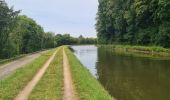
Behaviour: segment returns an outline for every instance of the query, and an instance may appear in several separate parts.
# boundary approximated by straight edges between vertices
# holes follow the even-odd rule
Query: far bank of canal
[[[143,57],[139,57],[128,55],[117,54],[117,53],[106,50],[111,48],[106,48],[96,47],[91,45],[89,46],[72,46],[75,52],[74,53],[84,66],[86,66],[89,70],[99,81],[111,95],[119,100],[170,100],[170,60],[154,59]]]

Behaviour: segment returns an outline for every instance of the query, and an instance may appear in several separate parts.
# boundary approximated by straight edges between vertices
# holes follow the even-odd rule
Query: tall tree
[[[23,37],[23,39],[22,37],[23,41],[22,52],[25,53],[33,52],[39,50],[41,50],[43,47],[43,38],[44,32],[42,27],[36,23],[33,19],[29,18],[26,16],[19,16],[18,19],[19,19],[20,27],[20,31]]]
[[[14,11],[12,7],[10,8],[9,8],[4,0],[0,0],[0,57],[4,57],[5,56],[4,53],[6,50],[4,49],[7,44],[7,42],[6,42],[9,36],[9,34],[13,29],[13,28],[15,25],[16,19],[18,15],[19,11]]]
[[[98,8],[96,28],[99,43],[107,43],[130,44],[151,45],[159,45],[165,47],[170,47],[170,34],[169,36],[170,30],[170,1],[168,0],[99,0],[99,4]]]

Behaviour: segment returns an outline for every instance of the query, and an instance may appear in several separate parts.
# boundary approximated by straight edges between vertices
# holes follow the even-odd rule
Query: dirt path
[[[64,78],[64,93],[63,100],[78,100],[78,97],[76,95],[75,88],[73,84],[73,81],[71,76],[70,67],[67,56],[63,48],[63,64]]]
[[[57,52],[58,51],[54,52],[53,54],[48,60],[36,74],[33,78],[22,91],[18,94],[14,100],[27,100],[29,96],[33,89],[44,74],[48,67],[50,63],[51,63],[55,56]]]
[[[0,80],[3,79],[12,73],[17,69],[23,67],[25,67],[23,66],[30,62],[39,57],[41,54],[46,52],[47,51],[42,51],[44,52],[41,52],[29,55],[14,61],[7,64],[1,66],[0,69]]]

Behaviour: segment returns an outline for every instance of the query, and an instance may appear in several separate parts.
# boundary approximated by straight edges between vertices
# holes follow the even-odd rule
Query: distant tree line
[[[98,40],[99,43],[108,44],[116,43],[121,44],[125,44],[138,45],[136,44],[143,45],[156,45],[166,47],[170,47],[170,0],[99,0],[99,3],[97,16],[96,21],[97,19],[96,28],[97,32]]]
[[[66,34],[62,35],[63,34],[58,34],[55,36],[55,40],[57,44],[55,44],[59,46],[64,45],[72,45],[87,44],[96,44],[97,43],[97,39],[95,38],[85,38],[81,35],[77,38],[70,36],[70,34]]]
[[[39,25],[32,19],[24,15],[19,15],[20,11],[14,11],[12,7],[10,9],[7,4],[4,0],[0,0],[0,59],[8,58],[12,57],[16,55],[34,52],[40,50],[50,48],[54,48],[54,47],[66,44],[88,44],[95,43],[96,41],[96,39],[90,38],[76,38],[72,37],[68,34],[63,35],[59,34],[56,35],[52,32],[44,32],[43,28]]]

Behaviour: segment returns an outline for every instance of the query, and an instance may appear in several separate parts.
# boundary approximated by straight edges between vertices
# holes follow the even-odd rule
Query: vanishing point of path
[[[76,94],[75,89],[72,78],[72,75],[71,75],[69,62],[66,54],[63,48],[63,64],[64,78],[64,93],[63,100],[78,100],[78,98]]]
[[[25,66],[23,65],[25,65],[37,58],[43,53],[47,52],[45,51],[41,51],[43,52],[40,52],[28,55],[19,59],[4,65],[0,66],[0,80],[4,78],[13,72],[17,69],[23,67]]]
[[[33,78],[26,86],[16,97],[15,100],[27,100],[29,96],[33,89],[39,81],[44,74],[48,67],[50,63],[51,63],[55,56],[57,52],[56,50],[53,54],[42,67],[36,74]]]

